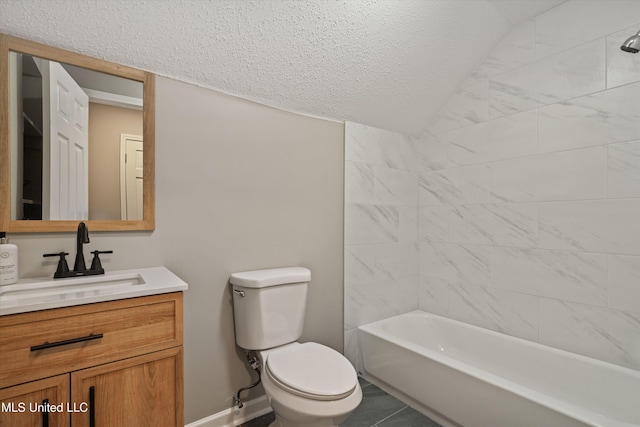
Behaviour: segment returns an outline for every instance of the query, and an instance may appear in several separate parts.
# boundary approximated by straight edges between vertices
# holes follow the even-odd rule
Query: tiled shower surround
[[[443,108],[425,136],[416,139],[350,122],[346,125],[345,230],[345,349],[352,362],[359,364],[355,327],[416,308],[631,368],[640,369],[640,56],[620,51],[621,43],[640,29],[640,1],[577,1],[573,0],[514,27]]]

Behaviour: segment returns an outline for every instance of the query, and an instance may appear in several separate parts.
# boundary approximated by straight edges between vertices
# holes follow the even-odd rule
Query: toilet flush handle
[[[233,292],[241,297],[245,297],[245,291],[234,289],[233,288]]]

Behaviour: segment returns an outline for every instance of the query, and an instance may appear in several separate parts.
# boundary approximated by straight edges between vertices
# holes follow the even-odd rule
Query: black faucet
[[[54,278],[62,278],[75,277],[105,274],[99,258],[99,254],[113,253],[113,251],[100,251],[96,250],[91,252],[94,256],[90,269],[87,270],[83,252],[83,244],[90,242],[88,228],[84,222],[80,222],[77,231],[77,252],[73,272],[69,270],[65,256],[70,254],[63,252],[47,254],[42,255],[45,257],[56,256],[60,257],[57,270],[54,275]]]
[[[78,273],[86,271],[86,266],[83,253],[83,244],[90,243],[89,235],[88,230],[84,222],[80,222],[77,229],[77,251],[74,266],[74,271],[78,272]]]

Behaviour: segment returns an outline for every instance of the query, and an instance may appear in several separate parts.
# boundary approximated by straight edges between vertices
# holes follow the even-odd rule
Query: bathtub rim
[[[562,356],[587,362],[608,369],[631,375],[640,381],[640,371],[585,356],[524,339],[432,313],[422,310],[416,310],[376,321],[358,327],[358,334],[366,333],[392,343],[408,351],[422,355],[450,368],[464,373],[479,380],[487,383],[530,400],[551,410],[562,414],[594,427],[638,427],[640,424],[633,424],[622,420],[614,419],[600,413],[561,400],[473,366],[467,363],[412,342],[400,337],[394,336],[380,328],[380,325],[400,317],[429,317],[502,339],[510,339],[529,348],[540,348]],[[366,375],[376,377],[373,373],[367,371]]]

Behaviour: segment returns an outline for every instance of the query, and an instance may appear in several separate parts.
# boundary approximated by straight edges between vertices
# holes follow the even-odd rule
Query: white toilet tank
[[[249,350],[261,350],[275,347],[295,341],[301,336],[303,329],[306,304],[307,286],[310,279],[310,270],[303,267],[289,267],[233,273],[230,278],[233,294],[235,333],[237,346]]]

